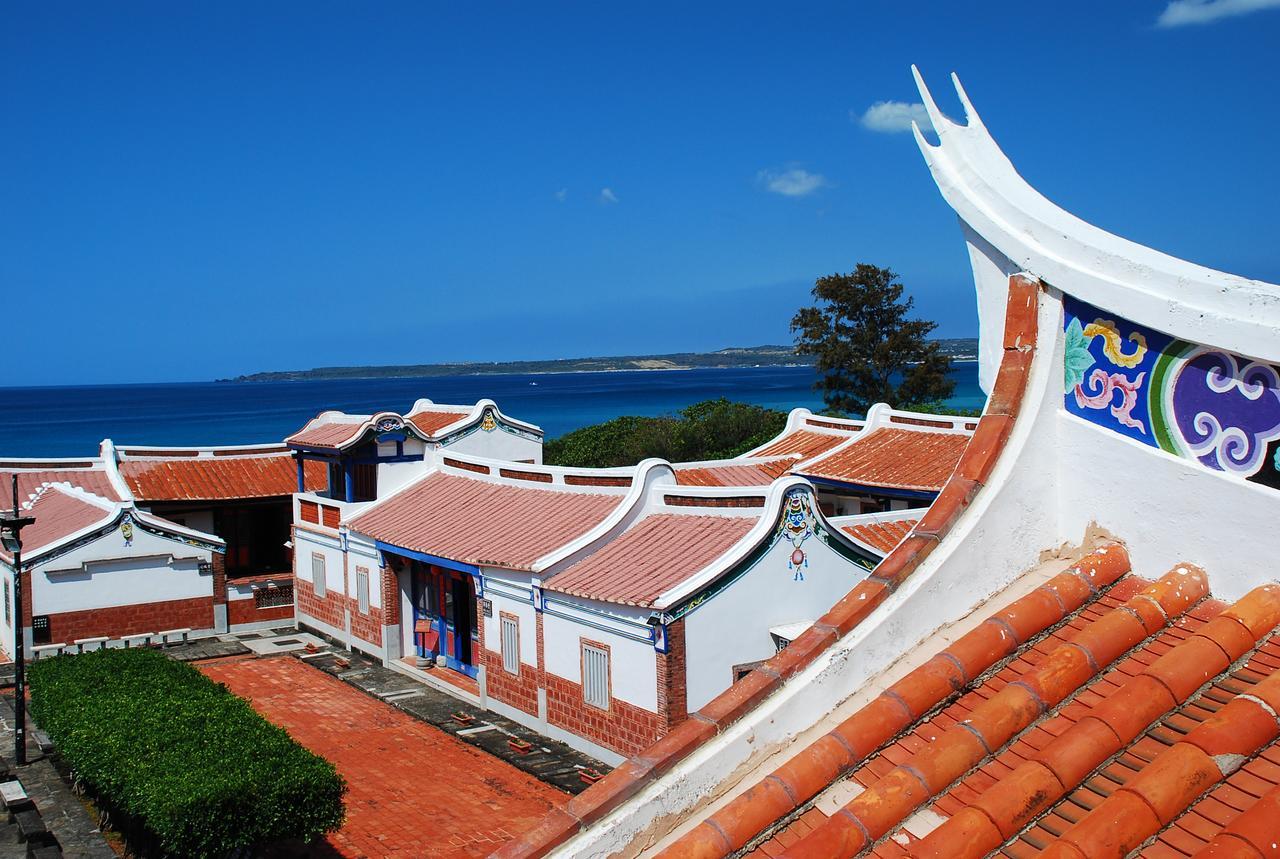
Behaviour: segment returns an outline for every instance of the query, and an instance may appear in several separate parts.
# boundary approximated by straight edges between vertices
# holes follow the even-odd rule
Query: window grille
[[[317,553],[312,555],[312,577],[315,596],[322,599],[326,597],[326,580],[325,559],[323,555]]]
[[[11,589],[7,581],[0,580],[0,584],[4,589],[4,620],[6,624],[10,622],[11,616]]]
[[[292,584],[271,587],[262,587],[254,591],[255,609],[262,609],[289,606],[294,605],[294,589]]]
[[[32,618],[33,636],[33,642],[35,645],[48,644],[52,641],[51,636],[50,621],[48,616],[35,616]]]
[[[600,647],[584,643],[582,647],[583,679],[583,694],[585,703],[601,709],[609,709],[610,701],[609,676],[610,678],[609,651]]]
[[[518,622],[516,618],[507,616],[500,616],[500,629],[501,635],[500,646],[502,658],[503,669],[510,674],[518,675],[520,659],[519,652],[519,635]]]
[[[356,567],[356,582],[358,606],[358,610],[360,614],[368,614],[370,597],[369,590],[370,585],[369,576],[369,569],[362,567]]]

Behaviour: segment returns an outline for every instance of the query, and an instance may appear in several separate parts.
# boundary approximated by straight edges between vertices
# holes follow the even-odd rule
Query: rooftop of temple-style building
[[[443,455],[424,475],[382,500],[373,503],[348,521],[351,530],[391,546],[472,565],[487,565],[519,570],[533,570],[544,556],[586,534],[612,514],[632,491],[632,480],[638,469],[580,470],[553,468],[472,457]]]
[[[678,484],[692,486],[765,486],[786,473],[799,459],[794,456],[764,457],[744,457],[734,459],[679,463],[673,464]]]
[[[891,511],[836,517],[830,519],[831,524],[839,528],[857,542],[874,550],[882,555],[887,555],[896,545],[904,540],[920,520],[922,510],[913,510]]]
[[[46,483],[67,483],[100,497],[113,501],[126,500],[131,496],[128,487],[118,474],[112,458],[99,456],[84,458],[18,458],[0,459],[0,506],[7,509],[11,504],[10,495],[13,475],[17,475],[20,500],[25,501]]]
[[[824,483],[835,483],[882,490],[896,490],[908,493],[936,493],[940,491],[958,462],[977,424],[974,418],[929,417],[886,411],[882,415],[869,416],[866,428],[856,436],[818,456],[796,465],[791,472]]]
[[[351,414],[334,410],[322,412],[284,440],[290,448],[319,451],[343,451],[378,435],[400,433],[428,442],[443,442],[456,435],[479,427],[487,430],[501,428],[539,439],[543,436],[541,429],[535,425],[508,417],[500,411],[492,400],[481,400],[472,406],[436,404],[427,399],[420,399],[404,414],[388,411],[371,414]]]
[[[119,470],[135,498],[141,502],[164,501],[210,501],[288,496],[298,490],[297,468],[292,450],[280,443],[259,445],[173,448],[169,447],[121,446],[115,448],[119,463]],[[322,489],[327,483],[323,463],[309,461],[304,464],[307,492]]]

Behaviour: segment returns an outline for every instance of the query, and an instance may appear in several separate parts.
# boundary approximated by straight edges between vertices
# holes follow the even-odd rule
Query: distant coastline
[[[538,374],[730,368],[808,366],[814,364],[811,357],[797,355],[790,346],[766,345],[753,347],[733,347],[706,353],[675,353],[654,355],[598,357],[527,361],[446,363],[410,365],[325,367],[305,370],[268,371],[215,380],[219,382],[262,382],[407,378],[512,374]],[[938,339],[944,352],[955,361],[977,360],[978,342],[975,338]]]

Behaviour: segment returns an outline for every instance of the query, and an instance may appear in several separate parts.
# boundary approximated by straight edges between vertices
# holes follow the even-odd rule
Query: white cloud
[[[563,203],[567,198],[567,188],[562,188],[555,192],[554,197],[557,202]]]
[[[828,180],[820,174],[812,173],[798,167],[791,167],[782,171],[770,169],[758,171],[757,181],[770,192],[790,197],[799,197],[808,195],[829,184]]]
[[[897,133],[910,131],[913,119],[923,131],[932,131],[932,126],[928,114],[923,104],[894,101],[879,101],[870,106],[860,117],[851,110],[851,118],[869,130],[882,133]]]
[[[619,202],[618,198],[612,189],[607,187],[601,189],[599,197],[601,203],[608,204],[616,204]]]
[[[1158,27],[1169,28],[1186,25],[1206,24],[1225,18],[1239,16],[1268,9],[1280,8],[1280,0],[1171,0],[1156,21]]]

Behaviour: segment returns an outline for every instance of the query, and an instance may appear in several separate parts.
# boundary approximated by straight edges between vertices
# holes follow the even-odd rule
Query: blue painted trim
[[[297,492],[302,493],[306,492],[305,481],[305,471],[303,458],[299,456],[296,458],[297,472]]]
[[[307,454],[317,458],[334,459],[339,456],[340,451],[330,448],[315,447],[306,445],[290,444],[289,447],[299,453]]]
[[[447,558],[400,547],[375,539],[375,546],[379,551],[387,552],[438,566],[463,572],[479,577],[481,571],[478,566],[455,561]]]
[[[876,495],[895,498],[932,501],[938,496],[939,492],[890,488],[859,484],[802,474],[801,476],[815,484],[828,487],[843,489],[868,495]]]
[[[620,630],[615,627],[605,626],[577,616],[556,611],[554,608],[548,607],[544,604],[543,612],[548,615],[560,618],[601,631],[608,632],[635,641],[653,645],[653,633],[651,627],[647,635],[643,636]]]
[[[352,503],[355,501],[354,481],[354,474],[349,463],[344,463],[343,467],[344,479],[344,490],[345,502]]]

